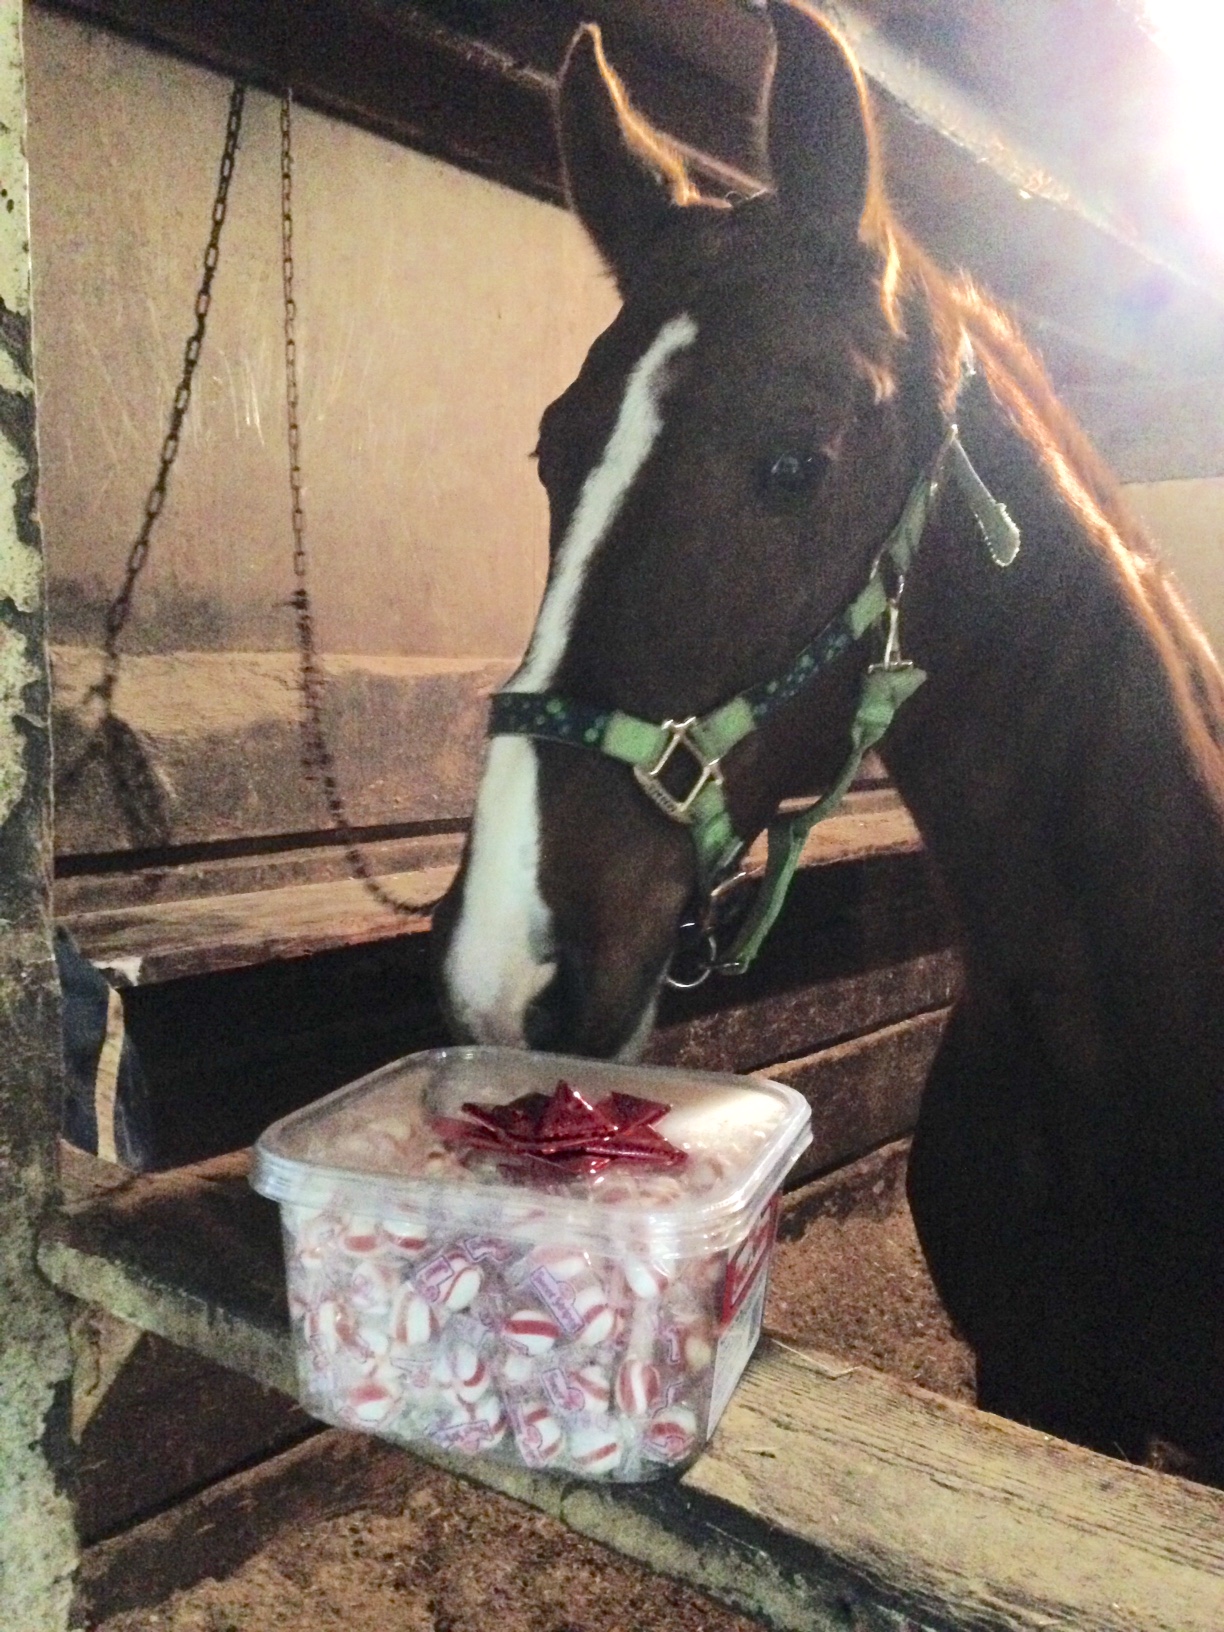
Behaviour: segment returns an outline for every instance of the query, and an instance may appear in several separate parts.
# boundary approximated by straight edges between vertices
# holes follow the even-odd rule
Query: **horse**
[[[878,683],[890,689],[878,749],[943,881],[958,921],[965,979],[922,1096],[907,1174],[911,1213],[938,1293],[975,1354],[980,1406],[1114,1455],[1140,1461],[1162,1442],[1205,1478],[1224,1471],[1224,678],[1151,546],[1011,319],[967,278],[941,272],[891,214],[863,76],[837,33],[797,0],[772,0],[773,63],[760,109],[771,188],[730,203],[701,196],[675,147],[634,110],[591,25],[576,35],[559,84],[558,134],[571,203],[615,280],[623,305],[570,386],[542,415],[536,458],[550,506],[550,572],[526,659],[494,703],[488,751],[462,867],[434,922],[439,981],[455,1035],[482,1042],[633,1059],[643,1048],[688,898],[715,888],[737,852],[791,796],[842,785],[863,744],[864,697]],[[694,843],[693,811],[705,801],[707,842]]]

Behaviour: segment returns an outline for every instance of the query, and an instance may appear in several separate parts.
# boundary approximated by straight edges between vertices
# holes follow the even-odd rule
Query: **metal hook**
[[[678,990],[692,990],[703,984],[715,970],[721,968],[718,941],[718,912],[726,898],[742,884],[755,881],[755,876],[740,868],[711,889],[698,916],[685,917],[679,925],[677,932],[677,948],[664,979],[667,985]],[[692,958],[694,971],[692,978],[684,978],[675,974],[675,966],[684,958]],[[680,943],[685,936],[696,944],[684,948]]]
[[[698,988],[709,978],[717,961],[717,944],[713,931],[708,929],[703,930],[696,920],[689,919],[678,926],[676,947],[664,978],[667,986],[676,990],[686,991]],[[686,931],[698,937],[697,943],[691,954],[693,961],[693,974],[691,978],[684,978],[675,972],[678,964],[688,951],[679,944]]]
[[[905,574],[898,570],[894,589],[887,599],[887,626],[883,653],[879,662],[869,665],[868,672],[894,672],[913,668],[913,663],[902,657],[900,639],[900,601],[905,585]]]

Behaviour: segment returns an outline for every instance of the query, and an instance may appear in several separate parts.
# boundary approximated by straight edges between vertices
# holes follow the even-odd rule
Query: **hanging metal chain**
[[[185,345],[181,377],[173,401],[156,477],[147,495],[143,520],[130,550],[121,587],[108,608],[105,617],[104,662],[102,677],[87,695],[101,698],[106,717],[111,713],[120,660],[119,641],[130,616],[135,588],[149,553],[152,532],[164,505],[169,477],[179,451],[181,431],[190,404],[193,381],[203,347],[213,285],[242,121],[246,90],[245,84],[237,80],[231,89],[224,144],[211,216],[211,226],[203,261],[203,272],[195,302],[195,326]]]
[[[339,785],[334,760],[323,725],[324,676],[319,662],[307,576],[308,560],[300,458],[299,392],[297,370],[292,191],[292,91],[284,92],[280,111],[282,268],[287,427],[295,586],[291,600],[295,615],[300,664],[303,752],[303,766],[308,778],[318,785],[351,874],[373,899],[389,911],[406,916],[418,916],[420,908],[401,901],[383,887],[358,844]]]

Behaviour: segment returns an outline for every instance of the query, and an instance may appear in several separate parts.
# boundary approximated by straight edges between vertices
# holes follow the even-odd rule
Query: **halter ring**
[[[696,715],[680,721],[670,720],[663,721],[661,729],[667,733],[669,739],[654,764],[648,767],[633,765],[633,774],[638,784],[657,807],[673,820],[685,825],[692,824],[694,803],[705,787],[712,781],[721,787],[724,781],[719,757],[708,759],[688,734],[698,722]],[[699,773],[686,794],[678,799],[660,781],[661,774],[682,746],[698,764]]]

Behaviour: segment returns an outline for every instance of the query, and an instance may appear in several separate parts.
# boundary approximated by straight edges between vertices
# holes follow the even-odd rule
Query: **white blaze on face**
[[[480,1042],[522,1046],[525,1009],[550,983],[555,971],[550,916],[537,888],[540,844],[535,745],[530,737],[508,736],[491,740],[476,805],[462,905],[445,962],[445,978],[455,1015]],[[673,355],[693,344],[698,329],[690,316],[683,314],[668,320],[629,375],[616,421],[599,463],[588,474],[560,549],[524,663],[506,689],[539,692],[549,688],[562,660],[589,565],[648,458],[662,428],[661,408]]]

